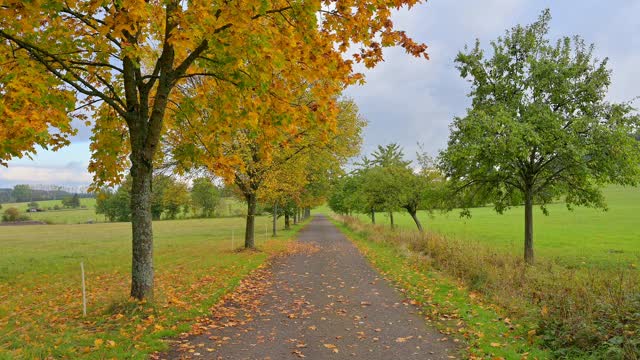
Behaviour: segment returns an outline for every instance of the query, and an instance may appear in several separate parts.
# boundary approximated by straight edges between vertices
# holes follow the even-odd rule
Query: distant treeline
[[[82,191],[76,191],[60,186],[39,186],[35,187],[24,184],[20,185],[17,185],[12,188],[0,188],[0,203],[27,202],[53,200],[60,200],[64,198],[72,196],[76,194],[80,198],[92,198],[96,195]]]

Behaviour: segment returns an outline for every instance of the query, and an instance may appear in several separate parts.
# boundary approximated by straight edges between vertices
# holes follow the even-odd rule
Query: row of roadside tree
[[[455,61],[461,76],[471,83],[471,106],[464,117],[454,118],[447,146],[434,162],[427,156],[418,154],[418,165],[414,168],[406,161],[397,145],[378,148],[370,160],[365,157],[352,173],[339,181],[330,202],[333,209],[341,213],[360,212],[370,214],[375,222],[375,211],[389,212],[393,224],[393,212],[403,208],[413,217],[418,228],[423,229],[416,216],[417,209],[428,210],[461,208],[464,215],[469,215],[468,208],[480,205],[492,205],[499,214],[514,206],[524,206],[524,258],[527,263],[534,262],[533,231],[533,206],[538,205],[547,214],[546,204],[561,200],[569,206],[589,206],[607,209],[601,190],[605,184],[637,185],[640,179],[640,143],[637,139],[640,127],[640,117],[630,103],[613,103],[606,98],[611,76],[607,60],[594,59],[594,46],[587,46],[580,37],[564,37],[554,42],[548,38],[551,15],[547,9],[532,25],[515,27],[491,43],[492,54],[487,56],[480,43],[459,53]]]

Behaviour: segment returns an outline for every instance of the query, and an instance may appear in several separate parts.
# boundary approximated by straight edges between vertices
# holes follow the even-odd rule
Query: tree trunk
[[[371,216],[372,224],[375,224],[375,210],[373,209],[371,209]]]
[[[273,208],[272,230],[272,236],[275,237],[277,236],[277,212],[278,208],[277,207],[277,203],[274,203]]]
[[[257,200],[255,194],[245,195],[247,203],[247,214],[245,236],[245,248],[255,249],[255,239],[254,235],[255,223],[255,218],[256,206]]]
[[[305,218],[309,218],[311,215],[311,210],[309,207],[305,209]]]
[[[298,222],[298,211],[296,207],[293,212],[293,223],[295,226]]]
[[[285,220],[285,230],[289,230],[290,228],[290,216],[288,212],[285,212],[285,216],[284,214]]]
[[[417,216],[417,211],[415,210],[409,210],[409,212],[417,227],[420,232],[423,232],[423,228]]]
[[[131,291],[130,295],[134,298],[140,300],[153,298],[154,273],[153,260],[153,240],[151,207],[152,175],[153,170],[151,163],[143,160],[143,156],[139,154],[132,154],[131,159],[132,163],[131,174],[132,181],[131,198],[132,246],[132,276]]]
[[[525,194],[525,234],[524,257],[526,264],[534,264],[533,235],[533,195],[529,190]]]
[[[391,229],[394,229],[394,221],[393,212],[389,212],[390,220]]]

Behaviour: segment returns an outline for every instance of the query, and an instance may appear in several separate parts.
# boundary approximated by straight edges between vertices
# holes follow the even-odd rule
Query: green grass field
[[[241,278],[264,262],[269,254],[282,250],[285,242],[280,240],[292,237],[294,230],[282,232],[276,241],[271,238],[269,217],[257,217],[256,239],[261,252],[232,251],[232,231],[234,236],[233,248],[237,249],[243,246],[244,218],[161,221],[154,223],[155,245],[156,293],[153,306],[128,301],[131,260],[131,225],[127,223],[11,226],[0,227],[0,355],[0,359],[19,358],[132,358],[144,358],[150,351],[163,348],[160,338],[174,335],[189,328],[189,321],[202,314],[228,289],[238,283]],[[80,262],[84,263],[87,283],[88,311],[87,319],[82,317]],[[267,226],[270,232],[265,236]]]
[[[74,224],[85,223],[89,221],[97,222],[104,221],[104,216],[95,214],[95,208],[96,200],[91,198],[82,198],[79,203],[85,208],[52,210],[46,210],[57,205],[62,207],[62,200],[50,200],[37,202],[40,208],[44,209],[47,211],[34,213],[26,213],[32,220],[40,221],[57,224]],[[2,204],[1,212],[11,207],[15,207],[24,213],[28,210],[28,202],[22,203],[8,203]]]
[[[84,224],[88,222],[108,222],[104,215],[95,213],[96,199],[90,198],[82,198],[79,203],[85,208],[48,210],[48,207],[52,209],[55,205],[62,206],[61,200],[50,200],[38,202],[39,207],[46,210],[45,212],[26,213],[32,220],[45,222],[49,224]],[[246,212],[246,204],[232,197],[220,199],[215,211],[215,216],[220,217],[243,216]],[[8,203],[2,204],[1,212],[11,207],[15,207],[25,214],[28,208],[28,202],[21,203]]]
[[[606,213],[598,209],[579,208],[569,211],[564,204],[553,204],[548,207],[550,215],[546,216],[537,208],[534,213],[534,246],[537,256],[553,260],[568,266],[593,266],[603,268],[619,266],[640,266],[640,189],[611,186],[604,190],[609,209]],[[522,207],[514,207],[500,216],[491,207],[471,209],[472,218],[461,218],[458,210],[443,214],[436,212],[432,218],[425,212],[420,212],[419,217],[426,230],[434,231],[443,235],[472,242],[480,242],[501,251],[508,251],[519,256],[523,253],[524,212]],[[403,212],[394,215],[395,222],[401,229],[415,229],[415,225],[409,215]],[[376,217],[377,223],[389,224],[389,217],[385,214],[379,213]],[[371,221],[367,216],[362,214],[358,216],[364,221]]]

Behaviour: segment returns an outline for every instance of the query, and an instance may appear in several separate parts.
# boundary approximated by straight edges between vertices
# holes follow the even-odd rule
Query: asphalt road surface
[[[450,359],[459,357],[457,344],[427,325],[417,308],[411,305],[385,280],[374,270],[350,241],[324,216],[317,216],[298,234],[299,243],[312,249],[277,259],[271,265],[268,276],[262,275],[236,296],[243,299],[239,304],[229,299],[210,326],[204,326],[199,334],[193,334],[178,340],[169,352],[158,356],[163,359],[304,359]],[[255,299],[248,301],[246,293],[255,292]]]

